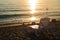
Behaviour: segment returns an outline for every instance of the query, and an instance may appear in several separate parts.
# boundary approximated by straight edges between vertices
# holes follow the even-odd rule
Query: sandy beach
[[[57,22],[56,25],[57,27],[53,29],[46,31],[47,30],[42,31],[38,29],[34,29],[30,27],[27,27],[30,25],[25,25],[13,24],[8,24],[10,25],[5,24],[5,27],[2,27],[1,25],[0,30],[0,40],[46,40],[44,39],[49,40],[56,40],[60,39],[60,22]],[[4,26],[4,25],[3,24],[3,26]],[[32,25],[31,24],[31,26],[32,26]],[[39,35],[39,36],[38,37],[38,35]]]

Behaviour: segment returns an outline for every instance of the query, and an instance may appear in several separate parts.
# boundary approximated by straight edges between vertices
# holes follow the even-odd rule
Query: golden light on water
[[[36,4],[37,0],[29,0],[30,9],[32,14],[34,14],[36,11]]]
[[[38,29],[39,27],[39,25],[30,25],[32,26],[28,26],[34,29]]]
[[[33,21],[37,20],[37,18],[33,16],[33,17],[30,18],[31,21]]]

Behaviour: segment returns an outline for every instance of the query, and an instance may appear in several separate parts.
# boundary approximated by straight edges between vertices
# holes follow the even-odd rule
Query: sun
[[[29,0],[30,9],[32,14],[34,14],[36,11],[36,4],[37,0]]]

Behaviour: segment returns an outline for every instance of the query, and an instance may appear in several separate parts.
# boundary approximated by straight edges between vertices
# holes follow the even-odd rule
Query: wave
[[[14,9],[0,9],[0,12],[13,12],[24,11],[32,11],[30,10],[26,10]]]
[[[0,15],[0,19],[11,18],[17,17],[21,17],[30,16],[27,14],[14,14],[10,15]]]

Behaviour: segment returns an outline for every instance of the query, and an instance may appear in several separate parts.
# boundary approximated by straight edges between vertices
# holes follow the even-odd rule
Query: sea
[[[33,1],[31,0],[30,2],[32,3],[26,3],[29,1],[26,0],[24,1],[26,2],[24,2],[20,0],[20,2],[19,2],[15,0],[14,2],[11,0],[12,1],[7,0],[5,1],[1,1],[0,6],[0,23],[8,23],[12,22],[10,23],[15,22],[20,22],[18,23],[27,22],[34,22],[32,21],[37,22],[39,22],[41,18],[47,16],[45,17],[50,17],[51,19],[55,19],[54,18],[58,20],[60,20],[60,7],[58,3],[59,2],[55,2],[59,0],[57,0],[53,1],[55,0],[51,1],[53,0],[50,1],[46,0],[42,1],[44,0],[36,0],[39,1],[35,3],[34,0]],[[35,17],[35,19],[31,20],[32,17]],[[52,2],[53,4],[51,4]],[[47,1],[48,1],[48,2],[47,3]],[[4,2],[4,3],[3,4],[3,2]],[[53,3],[53,2],[54,2],[55,3]],[[36,21],[36,19],[37,19],[37,20]]]

